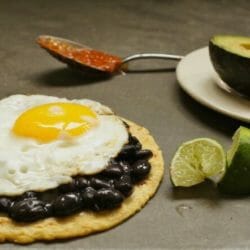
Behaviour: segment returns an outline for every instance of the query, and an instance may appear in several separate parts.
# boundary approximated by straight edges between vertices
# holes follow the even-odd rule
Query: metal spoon
[[[146,53],[136,54],[123,58],[92,49],[82,44],[62,38],[56,37],[54,36],[42,35],[37,38],[37,43],[54,57],[72,67],[82,70],[95,73],[101,73],[112,74],[120,72],[126,72],[128,69],[128,63],[132,61],[144,59],[158,59],[175,60],[180,61],[184,56],[159,53]]]

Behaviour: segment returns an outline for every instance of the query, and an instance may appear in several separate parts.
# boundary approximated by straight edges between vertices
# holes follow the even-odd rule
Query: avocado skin
[[[227,51],[220,47],[215,44],[210,40],[209,43],[209,50],[210,58],[215,70],[223,81],[232,88],[238,92],[246,96],[250,97],[250,59]]]
[[[250,149],[250,142],[247,140],[243,140],[239,146],[239,147],[231,163],[227,168],[225,174],[217,186],[220,192],[227,194],[236,195],[249,195],[250,193],[250,153],[249,155]]]

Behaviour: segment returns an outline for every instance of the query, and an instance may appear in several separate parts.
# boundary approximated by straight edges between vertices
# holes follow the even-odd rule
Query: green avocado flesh
[[[211,41],[214,45],[218,46],[223,49],[231,53],[234,53],[240,56],[250,58],[250,37],[231,36],[216,36],[212,38]]]
[[[250,97],[250,37],[231,36],[225,35],[219,35],[213,37],[209,42],[209,52],[210,58],[215,70],[223,81],[233,89],[241,94]]]

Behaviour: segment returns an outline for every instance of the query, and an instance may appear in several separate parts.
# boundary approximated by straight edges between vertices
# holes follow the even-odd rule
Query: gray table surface
[[[79,248],[94,249],[119,248],[123,249],[144,248],[186,249],[241,248],[250,247],[249,210],[249,198],[234,199],[222,196],[208,183],[189,189],[173,189],[169,180],[168,166],[178,145],[183,141],[197,137],[211,137],[222,143],[228,149],[233,132],[241,125],[247,125],[210,110],[195,102],[180,89],[176,80],[175,72],[171,70],[153,73],[137,73],[116,76],[107,80],[91,80],[78,73],[73,72],[52,58],[37,46],[34,41],[39,34],[50,34],[64,37],[84,43],[92,47],[122,56],[140,52],[163,52],[183,55],[200,47],[207,46],[209,38],[215,34],[231,34],[250,35],[250,4],[248,0],[229,1],[224,0],[212,1],[185,0],[173,1],[168,0],[142,1],[131,0],[67,1],[30,0],[24,1],[0,0],[0,74],[1,98],[17,93],[54,95],[71,98],[88,98],[97,100],[111,107],[120,115],[141,124],[149,129],[162,149],[165,160],[165,174],[164,179],[156,195],[143,210],[125,222],[111,230],[84,238],[46,244],[36,243],[29,246],[19,246],[11,244],[0,245],[0,249],[30,249],[34,248],[63,249],[75,249]],[[173,68],[176,63],[162,62],[156,65],[165,68]]]

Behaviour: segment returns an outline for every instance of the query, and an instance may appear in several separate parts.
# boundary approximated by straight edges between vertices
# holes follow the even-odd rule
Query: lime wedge
[[[207,138],[199,138],[184,143],[179,147],[171,163],[170,170],[170,176],[172,181],[175,186],[189,187],[200,183],[207,178],[211,178],[212,179],[216,176],[221,176],[224,172],[226,163],[224,150],[220,144],[214,140]]]
[[[227,166],[225,174],[222,179],[218,184],[218,187],[222,192],[230,194],[250,194],[250,129],[244,127],[240,127],[235,133],[233,137],[233,141],[232,145],[227,154]]]

